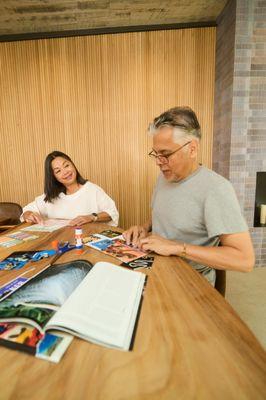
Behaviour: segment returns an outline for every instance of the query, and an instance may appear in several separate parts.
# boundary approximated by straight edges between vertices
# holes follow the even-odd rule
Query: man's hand
[[[44,222],[44,221],[41,215],[38,213],[30,211],[26,211],[22,216],[25,222],[30,222],[36,224],[43,224]]]
[[[126,242],[128,245],[131,244],[135,247],[139,247],[140,245],[139,241],[144,238],[147,237],[148,233],[147,229],[145,229],[145,227],[140,225],[136,225],[131,227],[123,233],[123,237],[125,238]]]
[[[69,221],[68,225],[71,226],[80,226],[84,224],[94,222],[94,219],[92,215],[85,215],[83,216],[78,216],[73,219]]]
[[[160,255],[166,256],[177,255],[181,253],[182,249],[182,245],[175,241],[169,240],[162,237],[158,235],[152,235],[140,240],[140,246],[142,250],[148,251],[152,251]]]

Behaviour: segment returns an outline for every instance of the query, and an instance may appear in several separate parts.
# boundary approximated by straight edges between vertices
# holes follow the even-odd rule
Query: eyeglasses
[[[163,155],[159,154],[155,154],[157,153],[153,150],[149,153],[148,154],[152,159],[157,160],[161,163],[163,164],[167,164],[169,161],[169,157],[176,153],[180,150],[187,145],[191,143],[191,140],[180,147],[176,150],[168,154]]]

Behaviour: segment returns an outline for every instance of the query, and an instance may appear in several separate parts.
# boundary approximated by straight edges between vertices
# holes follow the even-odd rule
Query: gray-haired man
[[[126,241],[145,250],[150,250],[165,256],[175,255],[185,257],[190,264],[207,278],[213,285],[215,281],[215,269],[242,271],[251,271],[255,262],[253,248],[247,225],[241,214],[240,208],[233,188],[229,181],[212,171],[200,165],[197,160],[198,149],[201,136],[201,129],[195,113],[188,107],[176,107],[165,112],[155,119],[150,126],[150,131],[153,136],[153,149],[149,154],[156,162],[161,171],[152,197],[152,216],[144,225],[130,227],[124,234]]]

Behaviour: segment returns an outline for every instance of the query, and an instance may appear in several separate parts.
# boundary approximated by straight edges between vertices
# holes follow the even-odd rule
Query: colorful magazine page
[[[7,237],[22,241],[23,242],[29,241],[32,240],[37,239],[39,236],[25,232],[19,231],[15,231],[17,232],[11,233],[6,235]]]
[[[123,239],[123,237],[121,234],[121,232],[110,230],[105,230],[101,232],[96,234],[92,234],[82,239],[84,244],[91,242],[96,242],[100,240],[107,239],[116,239],[120,238]]]
[[[74,337],[69,334],[58,332],[54,333],[50,333],[46,332],[44,336],[40,341],[37,346],[36,357],[42,359],[57,363],[59,362],[72,341]]]
[[[6,322],[4,323],[0,323],[0,343],[10,348],[16,349],[27,352],[31,354],[35,355],[36,351],[36,347],[38,343],[43,337],[44,335],[35,328],[28,325],[15,323]]]
[[[10,255],[0,262],[0,271],[4,270],[8,271],[13,270],[18,270],[25,266],[26,264],[32,260],[32,258],[36,253],[36,251],[23,251],[19,252],[14,252],[10,254]]]
[[[0,247],[4,247],[6,248],[15,246],[23,243],[26,241],[33,240],[37,238],[38,238],[38,236],[30,234],[26,232],[16,231],[18,232],[10,233],[0,237]]]
[[[82,238],[82,242],[85,244],[91,242],[100,241],[98,240],[106,239],[106,237],[100,234],[92,234],[88,236]]]
[[[13,323],[0,323],[0,343],[9,348],[26,352],[39,358],[58,363],[73,339],[71,335],[60,333],[48,333],[42,334],[35,328],[25,324]]]
[[[9,322],[15,321],[17,322],[30,324],[36,328],[41,332],[44,333],[43,329],[52,316],[55,312],[55,310],[49,309],[47,304],[47,308],[37,307],[26,304],[9,305],[9,299],[0,303],[0,321]]]
[[[67,263],[62,265],[58,264],[48,268],[18,290],[13,293],[7,298],[0,302],[0,322],[17,322],[30,324],[35,327],[41,332],[44,332],[44,327],[50,319],[63,304],[85,277],[92,267],[88,261],[78,261]]]
[[[110,239],[121,237],[122,239],[122,235],[121,232],[112,230],[105,230],[101,232],[100,231],[100,235],[101,235],[107,238],[112,238]]]
[[[22,229],[24,231],[31,231],[48,232],[52,232],[68,225],[69,221],[70,220],[56,219],[46,219],[43,224],[34,224],[30,226],[28,226]]]
[[[147,255],[145,256],[144,256],[135,260],[131,261],[127,263],[122,263],[121,265],[126,267],[131,268],[135,270],[139,269],[144,268],[150,269],[152,267],[154,259],[154,256],[151,256]]]
[[[125,263],[129,262],[147,255],[147,253],[133,247],[134,246],[127,245],[124,239],[120,238],[114,239],[103,239],[98,241],[85,243],[89,246],[106,254],[116,258]]]
[[[5,236],[1,236],[0,239],[0,247],[8,248],[11,247],[15,246],[19,244],[23,243],[23,241],[16,239]]]

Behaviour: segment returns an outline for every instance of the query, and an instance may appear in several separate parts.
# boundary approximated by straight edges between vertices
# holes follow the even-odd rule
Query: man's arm
[[[169,256],[172,255],[180,256],[181,255],[188,259],[204,265],[212,267],[216,269],[240,271],[243,272],[249,272],[254,268],[255,259],[253,247],[249,232],[241,232],[243,233],[225,234],[220,236],[221,247],[209,247],[193,245],[185,243],[168,240],[156,235],[152,235],[146,238],[140,240],[142,250],[148,250],[153,251],[161,255]]]
[[[129,229],[122,233],[125,239],[127,244],[131,244],[136,247],[140,245],[139,240],[143,238],[147,237],[152,228],[152,222],[151,218],[142,225],[138,225],[130,227]]]

